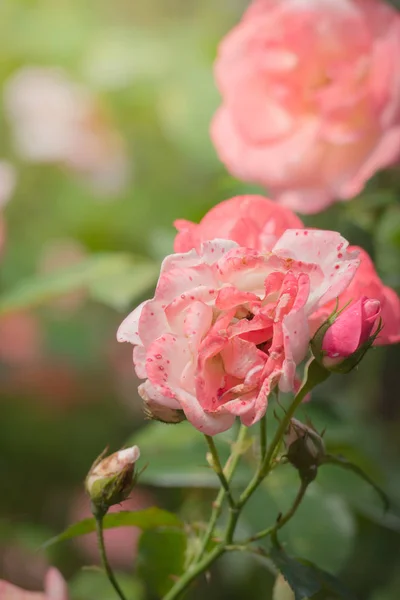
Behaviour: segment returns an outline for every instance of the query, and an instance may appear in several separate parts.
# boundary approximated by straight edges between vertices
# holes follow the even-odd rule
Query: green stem
[[[225,490],[222,486],[213,504],[213,508],[209,522],[204,536],[201,545],[198,555],[196,557],[196,561],[199,561],[204,555],[213,533],[218,519],[221,513],[223,502],[226,494]],[[242,451],[241,449],[247,434],[247,427],[241,424],[237,439],[234,445],[232,453],[225,466],[224,471],[228,484],[230,484],[237,467]]]
[[[272,536],[276,534],[278,530],[282,528],[295,514],[303,499],[309,484],[309,482],[302,481],[299,490],[291,507],[285,515],[284,515],[272,526],[259,532],[247,540],[240,543],[240,546],[256,541],[270,535]]]
[[[260,423],[260,464],[262,464],[265,458],[267,446],[267,439],[266,416],[265,416],[261,418]]]
[[[166,595],[164,596],[163,600],[177,600],[195,579],[202,573],[219,557],[226,552],[226,546],[231,546],[237,522],[240,514],[239,510],[235,508],[231,508],[228,522],[223,541],[219,544],[208,554],[202,558],[199,562],[192,564]]]
[[[222,487],[215,502],[210,522],[203,540],[200,552],[196,560],[170,590],[163,600],[177,600],[195,578],[207,569],[217,558],[230,549],[239,548],[233,542],[236,527],[242,508],[272,468],[273,460],[295,411],[309,391],[317,384],[327,378],[329,374],[314,359],[309,365],[305,382],[285,414],[264,457],[260,461],[257,471],[237,503],[233,498],[229,484],[241,452],[239,443],[234,457],[233,454],[231,465],[227,465],[224,472],[212,437],[205,436],[212,456],[214,469],[220,480]],[[225,496],[227,496],[230,507],[229,518],[223,540],[208,553],[204,555],[222,507]],[[276,532],[293,516],[301,502],[307,487],[304,481],[290,510],[272,527],[261,532],[249,540],[249,543],[270,534],[276,541]],[[261,429],[261,448],[264,448],[263,429]],[[265,433],[265,446],[266,444],[266,431]],[[241,550],[244,545],[240,545]]]
[[[219,479],[227,497],[230,507],[233,508],[235,507],[235,501],[232,495],[229,484],[227,480],[221,464],[217,449],[212,436],[204,435],[207,442],[210,452],[212,456],[213,468]]]
[[[306,396],[313,388],[316,384],[325,380],[331,374],[324,369],[314,360],[309,365],[305,382],[297,394],[288,408],[277,429],[262,463],[260,465],[253,478],[240,497],[236,505],[240,508],[245,504],[268,474],[272,467],[272,462],[292,418],[296,410]]]
[[[198,562],[190,566],[187,570],[174,585],[168,593],[164,596],[163,600],[175,600],[181,596],[182,594],[194,580],[212,564],[225,551],[224,544],[218,544],[211,552]]]
[[[95,517],[98,545],[100,553],[102,564],[108,578],[111,584],[114,588],[117,594],[121,600],[127,600],[119,585],[115,577],[107,557],[104,539],[103,528],[103,516],[98,516],[94,515]]]

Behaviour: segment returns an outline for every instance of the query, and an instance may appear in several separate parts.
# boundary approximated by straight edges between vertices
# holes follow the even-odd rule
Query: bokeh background
[[[113,451],[131,440],[141,444],[143,463],[150,463],[126,508],[138,509],[157,504],[191,520],[206,518],[214,480],[205,463],[203,441],[185,425],[165,426],[144,421],[131,360],[131,348],[116,343],[115,332],[124,315],[151,292],[161,258],[172,250],[174,218],[199,219],[212,205],[233,195],[261,191],[231,178],[218,161],[208,136],[209,122],[219,101],[211,73],[218,40],[236,23],[247,3],[243,0],[85,0],[2,0],[0,7],[0,127],[0,161],[5,170],[0,191],[16,186],[2,212],[0,279],[0,577],[30,589],[40,589],[48,563],[56,564],[69,581],[72,600],[113,600],[114,594],[100,571],[81,567],[98,564],[95,541],[90,536],[45,550],[38,549],[45,540],[89,513],[82,482],[92,461],[108,443]],[[309,490],[305,502],[283,536],[290,551],[340,575],[362,600],[398,600],[400,594],[400,417],[399,348],[374,349],[351,376],[331,378],[302,411],[320,430],[325,428],[328,449],[346,455],[378,481],[391,497],[391,509],[385,514],[372,489],[350,474],[326,466]],[[398,168],[376,175],[362,196],[305,220],[307,225],[335,229],[370,252],[385,283],[400,289],[400,174]],[[110,555],[131,600],[156,597],[156,568],[167,555],[151,556],[149,536],[139,543],[139,532],[131,528],[109,532]],[[192,598],[272,598],[274,574],[252,558],[231,554],[213,570],[213,586],[202,582],[191,593]],[[242,534],[268,524],[288,505],[296,487],[296,475],[288,467],[275,474],[246,510]],[[153,572],[145,571],[144,556],[151,559]],[[174,540],[163,540],[169,554]]]

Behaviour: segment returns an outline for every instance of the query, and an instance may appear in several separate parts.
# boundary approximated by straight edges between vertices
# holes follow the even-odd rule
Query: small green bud
[[[285,436],[285,444],[287,448],[286,456],[289,462],[297,469],[302,480],[308,482],[313,481],[316,477],[318,468],[326,454],[324,443],[321,436],[311,427],[306,425],[295,419],[291,419],[288,429]]]
[[[92,501],[93,512],[95,515],[104,516],[112,505],[118,504],[127,499],[135,483],[134,472],[136,462],[140,456],[140,451],[137,445],[129,448],[124,449],[105,457],[106,451],[101,454],[96,460],[92,466],[85,480],[85,488]]]

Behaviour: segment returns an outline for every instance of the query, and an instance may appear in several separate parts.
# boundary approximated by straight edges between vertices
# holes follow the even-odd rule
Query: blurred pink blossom
[[[0,579],[0,600],[68,600],[68,592],[66,584],[63,578],[57,569],[52,568],[48,570],[45,578],[44,587],[44,592],[32,592],[24,590],[10,583]]]
[[[264,185],[275,199],[300,212],[313,213],[324,209],[336,199],[347,200],[361,193],[367,180],[378,170],[396,162],[400,156],[400,16],[396,9],[382,0],[254,0],[239,23],[224,39],[220,45],[215,66],[215,76],[223,101],[212,123],[211,134],[219,156],[234,176]]]
[[[36,362],[42,356],[43,346],[42,332],[37,317],[31,313],[25,312],[16,312],[4,316],[0,318],[0,360],[6,364],[17,366],[26,366]]]
[[[5,225],[2,216],[1,212],[3,208],[10,198],[13,192],[15,186],[16,176],[15,170],[10,164],[5,161],[0,161],[0,254],[3,248],[5,240]]]
[[[82,175],[98,193],[110,194],[121,190],[127,183],[129,169],[125,146],[121,137],[111,124],[107,116],[89,90],[81,85],[70,80],[67,74],[59,69],[32,66],[23,68],[13,74],[6,84],[4,95],[6,113],[11,124],[16,149],[23,158],[29,161],[41,163],[58,163]]]
[[[218,239],[203,243],[200,249],[168,256],[163,262],[154,298],[143,303],[126,318],[118,330],[117,340],[134,344],[133,359],[137,376],[146,380],[140,387],[141,396],[163,406],[184,411],[188,420],[200,431],[212,435],[230,428],[237,415],[247,427],[256,422],[265,414],[269,394],[277,385],[285,393],[295,388],[296,367],[306,356],[310,340],[309,322],[314,312],[346,289],[358,268],[357,252],[348,252],[348,242],[336,232],[301,229],[285,230],[269,252],[261,253],[251,248],[240,247],[232,241]]]
[[[39,259],[38,272],[42,274],[48,274],[56,272],[61,269],[72,267],[79,264],[87,256],[86,249],[79,241],[72,238],[63,238],[61,239],[51,240],[44,245]],[[65,294],[51,302],[52,306],[57,309],[57,315],[67,315],[81,308],[85,301],[87,293],[83,290],[77,290],[72,292]]]

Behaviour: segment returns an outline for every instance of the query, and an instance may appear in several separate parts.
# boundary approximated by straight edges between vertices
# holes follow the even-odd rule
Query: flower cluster
[[[252,425],[265,414],[270,392],[276,387],[286,392],[296,390],[296,368],[307,356],[312,336],[330,313],[332,304],[347,302],[347,294],[352,293],[354,303],[366,294],[365,271],[369,269],[369,281],[383,321],[383,328],[376,343],[391,343],[400,339],[400,302],[395,293],[381,283],[368,258],[362,252],[360,269],[360,250],[351,247],[338,232],[305,229],[298,218],[288,210],[259,195],[232,198],[212,209],[199,225],[183,221],[176,222],[179,231],[174,245],[178,252],[164,259],[154,298],[143,303],[125,319],[118,330],[118,340],[133,343],[133,358],[138,378],[146,379],[139,389],[145,400],[173,410],[183,410],[188,420],[202,432],[212,435],[230,428],[237,415],[245,425]],[[375,318],[368,332],[375,326]],[[365,338],[365,327],[360,337]]]
[[[291,209],[307,213],[318,212],[336,199],[347,200],[360,192],[372,174],[400,158],[400,65],[394,58],[400,51],[400,15],[394,8],[378,0],[253,0],[241,21],[220,44],[215,67],[216,79],[223,101],[212,122],[211,135],[221,159],[235,176],[267,186],[275,202],[258,195],[234,197],[211,209],[198,224],[183,220],[176,220],[175,253],[164,260],[154,298],[141,304],[120,326],[117,340],[134,344],[133,359],[137,376],[145,381],[138,387],[149,417],[176,423],[185,418],[209,436],[228,429],[238,416],[244,425],[252,425],[264,416],[271,390],[294,391],[299,387],[298,369],[311,352],[322,371],[348,372],[373,344],[388,344],[400,341],[400,302],[396,292],[382,283],[367,252],[352,245],[337,232],[307,229]]]

